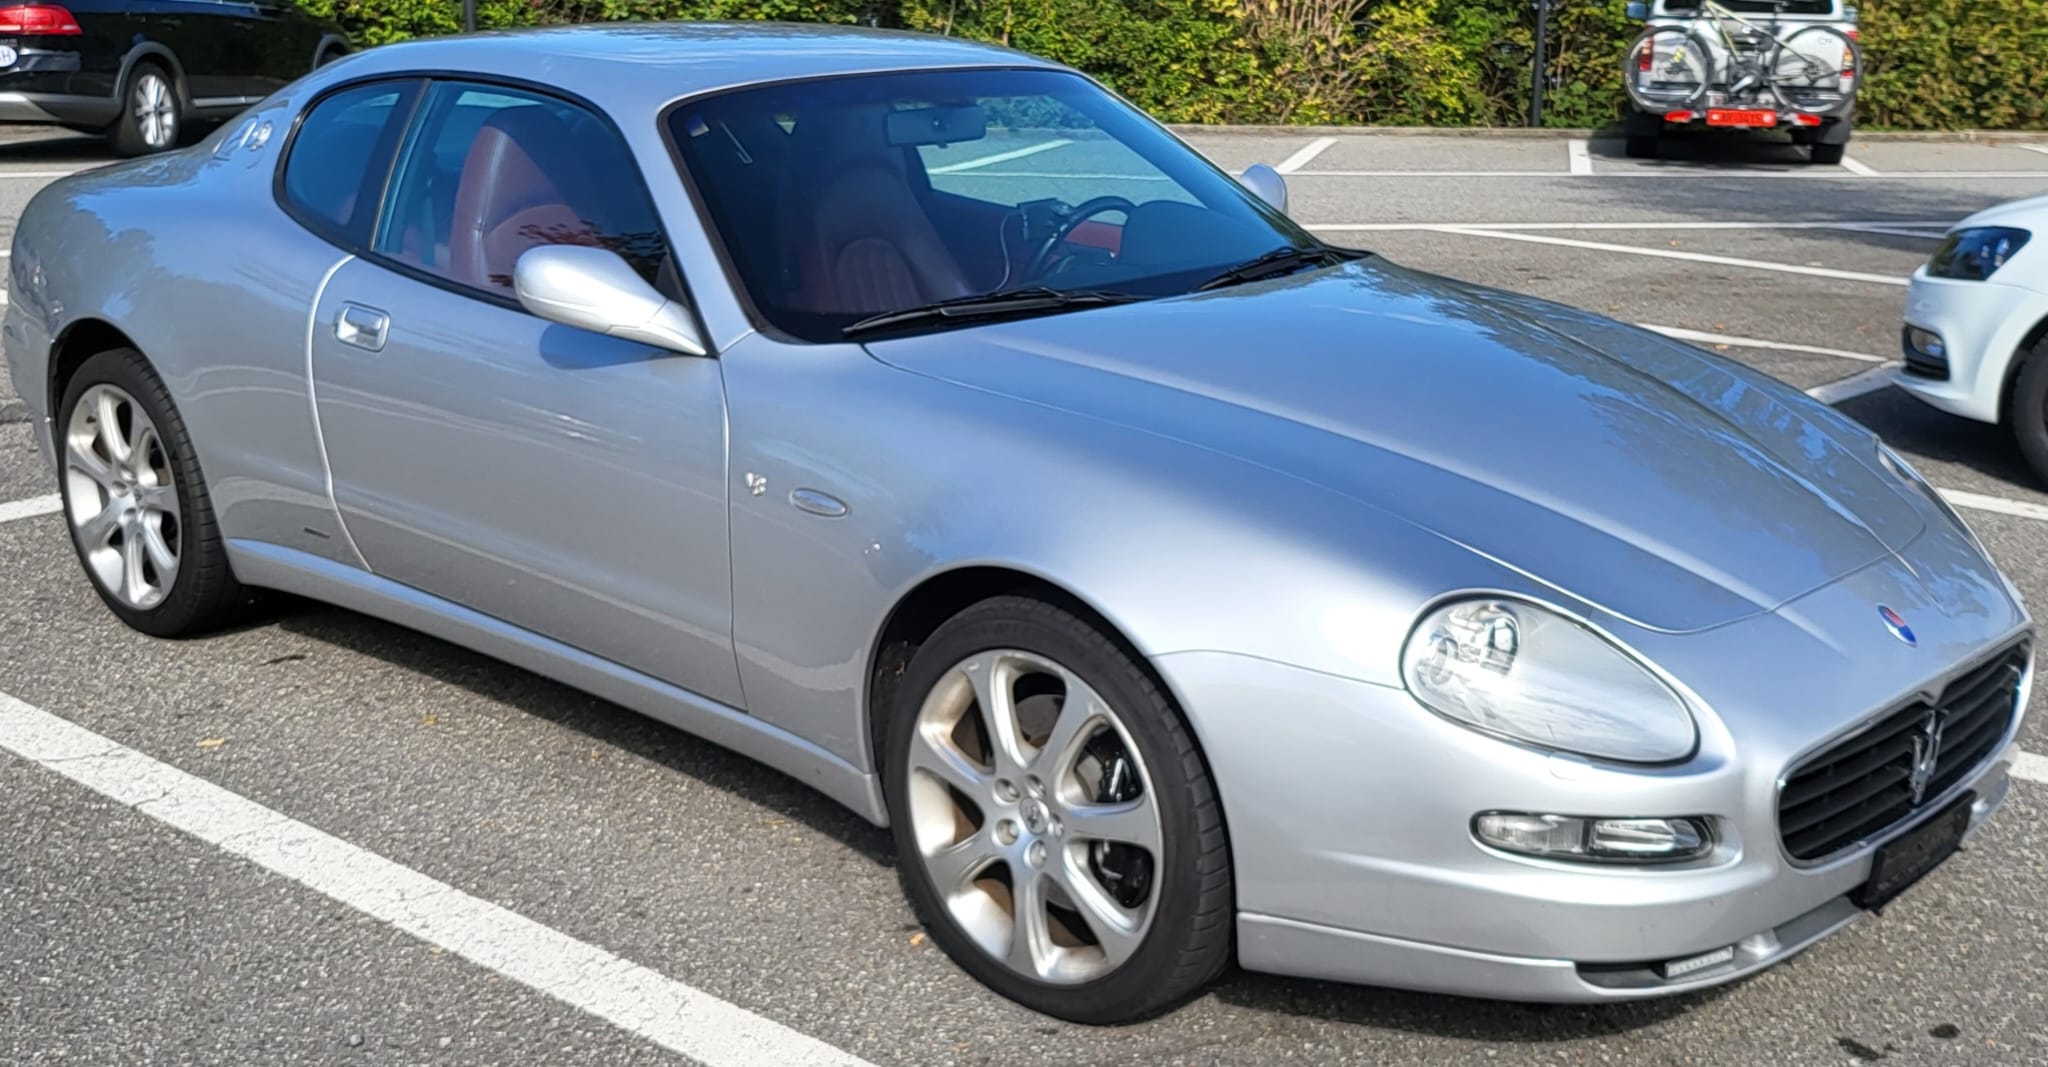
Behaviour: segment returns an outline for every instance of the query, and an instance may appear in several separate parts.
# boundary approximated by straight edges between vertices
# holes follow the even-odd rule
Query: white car
[[[2001,205],[1968,217],[1952,228],[1928,262],[1915,272],[1908,295],[1902,339],[1905,361],[1897,383],[1910,393],[1945,412],[1985,422],[2009,424],[2027,461],[2044,480],[2048,480],[2048,237],[2033,239],[2048,228],[2048,195]]]

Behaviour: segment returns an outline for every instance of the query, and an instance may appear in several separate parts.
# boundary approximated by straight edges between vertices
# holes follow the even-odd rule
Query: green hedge
[[[1087,70],[1163,119],[1191,122],[1363,123],[1395,125],[1520,125],[1528,105],[1535,22],[1532,0],[477,0],[482,27],[599,20],[756,18],[903,27],[1003,43]],[[1929,129],[2048,127],[2048,0],[1874,0],[1861,6],[1867,77],[1858,104],[1863,125]],[[1623,17],[1624,0],[1556,0],[1549,24],[1546,122],[1556,126],[1597,126],[1617,118],[1621,103],[1620,56],[1639,27]],[[309,7],[337,18],[364,44],[458,31],[458,0],[305,0]]]

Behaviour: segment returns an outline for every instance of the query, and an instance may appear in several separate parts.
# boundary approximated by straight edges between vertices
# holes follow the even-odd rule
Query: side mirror
[[[660,294],[617,254],[602,248],[568,245],[544,245],[529,249],[519,257],[514,268],[514,291],[521,305],[540,318],[609,336],[640,342],[692,356],[704,356],[708,350],[685,306]]]
[[[1283,214],[1288,211],[1288,196],[1285,179],[1276,169],[1264,163],[1255,163],[1246,169],[1238,178],[1238,182],[1260,199]]]
[[[1649,4],[1643,0],[1632,0],[1626,6],[1625,13],[1627,18],[1634,21],[1646,21],[1649,16]]]

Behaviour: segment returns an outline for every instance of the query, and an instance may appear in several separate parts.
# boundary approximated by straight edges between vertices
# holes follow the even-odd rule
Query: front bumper
[[[1736,981],[1781,962],[1868,914],[1844,892],[1807,911],[1736,940],[1671,957],[1591,964],[1573,959],[1502,955],[1244,912],[1237,921],[1240,962],[1247,969],[1329,980],[1516,1001],[1576,1003],[1641,999],[1678,994]],[[2009,789],[2009,759],[2001,756],[1975,783],[1983,791],[1973,806],[1969,837],[2002,805]],[[1665,978],[1661,965],[1732,946],[1733,960],[1676,978]],[[1865,854],[1851,884],[1851,890],[1868,875],[1869,856]],[[1571,907],[1569,901],[1528,901],[1534,906]],[[1715,908],[1716,900],[1701,898],[1688,907]]]
[[[1929,277],[1924,267],[1914,273],[1906,300],[1905,323],[1940,335],[1944,343],[1947,367],[1946,380],[1902,371],[1895,375],[1896,384],[1921,400],[1951,414],[1989,423],[2001,422],[2004,391],[2017,355],[2029,332],[2048,318],[2048,294],[1995,281],[1969,281]]]
[[[1596,1001],[1657,996],[1732,980],[1784,959],[1862,915],[1849,896],[1869,880],[1873,851],[1972,792],[1971,832],[2003,802],[2020,719],[2017,712],[1990,758],[1912,816],[1855,849],[1811,865],[1794,862],[1781,848],[1775,816],[1780,777],[1815,749],[1943,684],[2021,636],[2030,625],[1989,567],[1967,592],[1976,615],[1934,601],[1960,589],[1913,593],[1920,580],[1894,558],[1763,615],[1692,634],[1629,633],[1625,641],[1692,687],[1702,732],[1699,753],[1685,764],[1631,769],[1499,742],[1432,715],[1401,690],[1213,651],[1154,657],[1186,709],[1212,765],[1230,827],[1239,906],[1240,963],[1248,969],[1457,994],[1543,1001]],[[1470,836],[1470,818],[1489,809],[1614,817],[1707,816],[1715,821],[1717,847],[1700,859],[1666,866],[1584,865],[1512,855],[1484,848]],[[1911,552],[1917,563],[1952,572],[1947,554],[1976,556],[1949,534],[1930,531]],[[1659,966],[1733,946],[1734,959],[1666,981]],[[1879,602],[1912,618],[1920,643],[1910,650],[1879,625]]]

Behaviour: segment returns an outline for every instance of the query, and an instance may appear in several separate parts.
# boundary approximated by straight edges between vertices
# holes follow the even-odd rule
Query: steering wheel
[[[1094,216],[1113,210],[1128,213],[1134,210],[1136,205],[1124,197],[1109,195],[1092,198],[1073,208],[1033,254],[1022,276],[1026,281],[1042,276],[1055,250],[1066,241],[1081,224]]]

